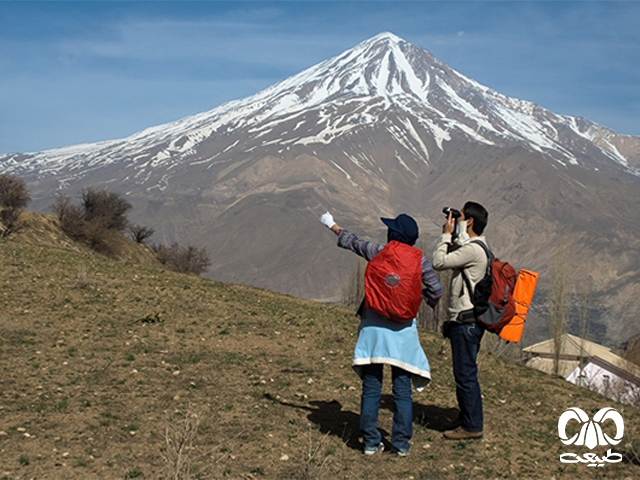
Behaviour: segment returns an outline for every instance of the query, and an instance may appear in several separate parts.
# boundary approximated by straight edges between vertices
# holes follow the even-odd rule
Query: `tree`
[[[21,228],[18,222],[22,209],[26,207],[31,199],[28,191],[25,182],[18,178],[7,174],[2,174],[0,177],[0,205],[2,209],[0,212],[0,220],[3,226],[2,236],[5,237]]]
[[[73,205],[71,197],[63,195],[59,195],[51,208],[58,218],[62,229],[66,234],[74,238],[79,239],[84,237],[85,220],[81,209],[77,206]]]
[[[587,352],[585,347],[589,336],[589,319],[591,299],[591,286],[585,283],[583,278],[583,282],[577,290],[575,295],[576,299],[578,327],[580,342],[580,372],[582,373],[585,364],[584,360],[587,356]]]
[[[556,250],[553,257],[551,284],[551,289],[549,299],[549,314],[550,318],[549,329],[550,336],[553,341],[554,347],[554,374],[559,375],[563,339],[567,330],[568,316],[570,308],[569,295],[569,266],[567,258],[566,244],[560,244]]]
[[[94,223],[107,230],[123,232],[128,225],[127,212],[132,208],[131,204],[116,193],[100,189],[89,188],[82,191],[82,205],[84,210],[83,214],[84,218],[87,222]]]
[[[356,264],[346,278],[342,288],[340,302],[345,306],[351,308],[358,308],[364,297],[364,275],[366,268],[366,261],[362,258],[358,256]]]
[[[101,253],[113,256],[117,256],[118,251],[122,243],[122,233],[128,225],[127,212],[132,208],[131,204],[116,193],[101,189],[89,188],[82,191],[80,205],[73,205],[70,196],[59,196],[51,209],[57,214],[62,230],[68,235],[77,240],[85,242],[93,249]]]
[[[133,240],[137,243],[143,244],[145,241],[155,233],[155,230],[152,228],[137,224],[129,225],[129,232]]]
[[[200,249],[192,245],[185,247],[181,246],[177,242],[173,242],[170,246],[162,245],[155,245],[151,247],[155,251],[159,261],[173,270],[183,273],[195,275],[200,275],[206,271],[211,264],[210,254],[204,248]]]

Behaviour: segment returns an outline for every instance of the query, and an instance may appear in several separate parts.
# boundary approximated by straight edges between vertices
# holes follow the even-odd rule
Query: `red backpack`
[[[482,241],[473,241],[482,247],[488,258],[487,270],[484,277],[476,284],[475,289],[471,288],[471,284],[463,269],[462,274],[474,306],[473,315],[477,321],[489,331],[497,333],[512,320],[516,313],[516,304],[513,296],[517,275],[515,270],[509,263],[500,261]]]
[[[365,272],[365,306],[370,310],[386,318],[399,322],[405,322],[416,317],[420,306],[422,283],[422,254],[420,250],[397,241],[390,241],[381,252],[368,262]]]

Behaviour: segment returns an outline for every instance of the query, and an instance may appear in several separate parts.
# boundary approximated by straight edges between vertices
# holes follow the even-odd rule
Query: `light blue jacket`
[[[372,364],[386,364],[402,368],[412,374],[412,382],[416,391],[422,391],[430,381],[431,377],[429,364],[419,340],[416,319],[402,323],[398,323],[380,316],[365,308],[360,325],[352,363],[352,366],[357,374],[362,377],[362,366]]]

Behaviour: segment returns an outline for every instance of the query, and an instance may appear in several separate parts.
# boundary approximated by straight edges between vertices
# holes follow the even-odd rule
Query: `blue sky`
[[[0,0],[0,153],[37,151],[56,147],[124,137],[148,127],[172,121],[213,108],[225,102],[247,96],[349,48],[381,32],[390,31],[412,43],[425,48],[457,71],[505,95],[532,101],[556,113],[581,116],[625,134],[640,135],[640,2],[630,1],[354,1],[253,1],[191,1],[101,2],[97,1],[43,2]]]

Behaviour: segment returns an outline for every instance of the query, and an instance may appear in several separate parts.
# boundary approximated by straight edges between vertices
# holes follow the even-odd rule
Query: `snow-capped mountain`
[[[593,275],[595,286],[626,291],[604,303],[640,307],[640,292],[629,286],[640,266],[640,260],[626,250],[633,245],[639,247],[640,228],[627,221],[640,205],[640,138],[620,135],[585,119],[555,114],[531,102],[509,98],[460,74],[426,51],[389,33],[382,33],[331,59],[325,61],[245,99],[233,101],[206,112],[139,132],[128,138],[38,152],[0,156],[1,170],[27,179],[35,205],[45,210],[57,192],[75,194],[85,186],[100,185],[127,194],[136,208],[131,216],[156,228],[161,241],[193,242],[208,247],[213,257],[211,277],[244,282],[313,298],[333,298],[340,290],[340,279],[352,264],[317,224],[316,216],[330,208],[342,225],[384,239],[378,217],[407,211],[420,220],[424,237],[437,235],[442,205],[459,205],[471,197],[485,203],[491,212],[493,245],[524,265],[547,273],[551,267],[551,251],[562,241],[572,246],[573,259],[590,258],[594,264],[575,268],[585,276],[600,268],[606,275]],[[610,338],[616,338],[616,327],[608,325]]]
[[[349,50],[245,99],[230,102],[212,110],[168,124],[150,128],[125,139],[62,148],[34,154],[3,156],[2,161],[8,172],[19,173],[37,170],[42,175],[74,171],[74,176],[106,165],[119,164],[135,171],[136,182],[146,179],[158,168],[170,168],[187,163],[214,163],[238,154],[278,153],[300,146],[319,146],[339,142],[352,164],[370,174],[381,174],[372,151],[364,152],[349,140],[354,134],[371,130],[387,135],[396,142],[396,166],[413,171],[407,162],[429,162],[442,156],[446,143],[457,137],[491,146],[518,146],[547,155],[560,163],[596,168],[605,161],[615,162],[630,173],[640,176],[640,139],[623,136],[581,118],[557,115],[533,103],[504,96],[462,75],[438,60],[428,51],[413,45],[390,33],[383,33]]]

